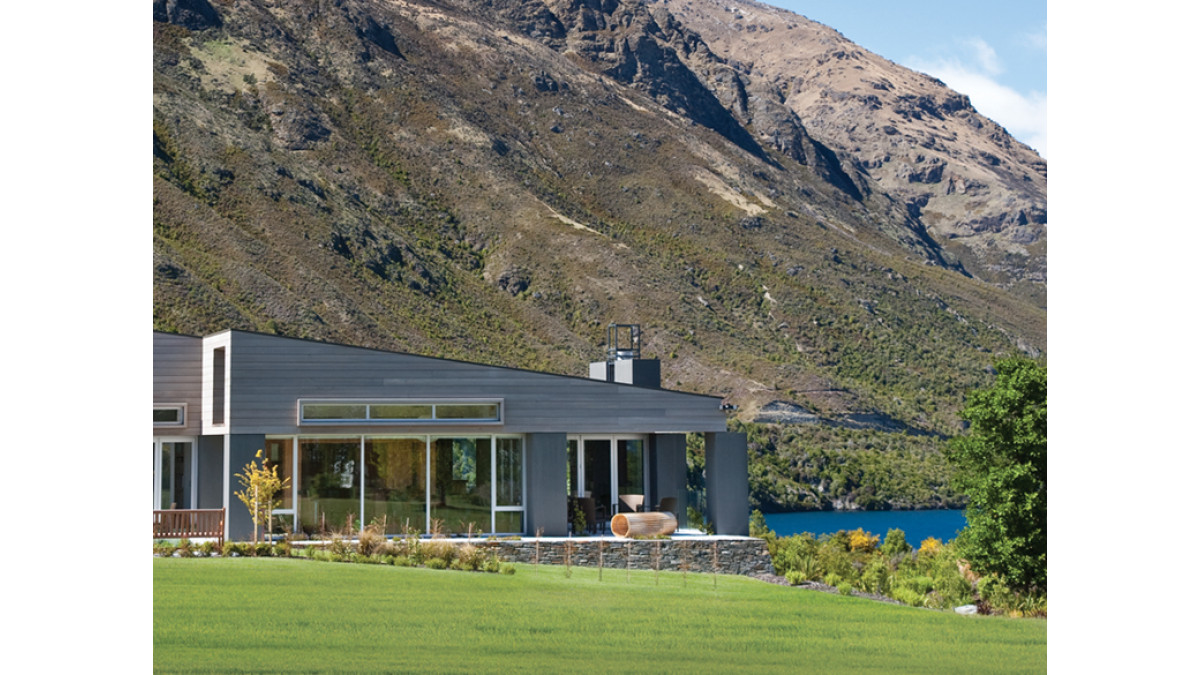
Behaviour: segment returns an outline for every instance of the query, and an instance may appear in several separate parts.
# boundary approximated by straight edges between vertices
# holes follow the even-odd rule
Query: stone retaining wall
[[[617,539],[535,539],[483,541],[476,544],[507,562],[533,563],[536,554],[540,564],[564,565],[568,546],[571,552],[571,564],[598,568],[603,553],[603,567],[675,571],[685,569],[692,572],[709,573],[714,572],[714,554],[717,573],[745,575],[775,574],[764,539],[711,537],[692,539],[621,540]]]

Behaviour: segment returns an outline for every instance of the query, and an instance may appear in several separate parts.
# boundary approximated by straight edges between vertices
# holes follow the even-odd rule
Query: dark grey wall
[[[153,436],[194,436],[201,433],[202,349],[202,338],[155,332],[153,336],[153,401],[155,405],[183,404],[187,407],[184,427],[153,427]],[[150,417],[150,411],[144,411],[145,417]]]
[[[526,517],[525,534],[534,536],[540,528],[545,536],[567,536],[567,490],[566,486],[567,448],[566,433],[534,433],[527,435],[525,476],[526,484]]]
[[[224,436],[202,436],[198,438],[197,508],[206,509],[214,509],[223,507],[224,485],[223,481],[224,471]]]
[[[660,361],[656,359],[628,359],[626,360],[619,360],[613,363],[612,381],[636,385],[642,387],[657,388],[661,387],[661,370]]]
[[[231,371],[229,432],[234,433],[292,434],[301,433],[424,433],[447,428],[416,425],[297,426],[296,401],[300,398],[495,398],[504,400],[504,425],[476,425],[473,430],[484,433],[639,433],[725,430],[726,420],[718,398],[587,379],[467,363],[275,336],[230,331],[206,338],[206,343],[228,339]]]
[[[713,525],[717,534],[749,536],[747,439],[743,433],[721,432],[705,434],[705,471],[707,494],[708,519]]]
[[[243,472],[244,467],[255,458],[256,452],[265,447],[265,437],[261,434],[233,434],[226,437],[228,452],[228,482],[226,523],[227,539],[235,541],[252,541],[254,528],[249,509],[233,494],[242,489],[235,475]],[[260,539],[263,533],[261,525],[259,531]]]
[[[657,505],[665,497],[674,496],[678,501],[676,517],[681,528],[687,524],[687,513],[686,436],[682,434],[657,434],[650,437],[651,500],[653,505]]]

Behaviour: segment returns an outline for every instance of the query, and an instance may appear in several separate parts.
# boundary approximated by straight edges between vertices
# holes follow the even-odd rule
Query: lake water
[[[806,532],[816,535],[831,534],[841,530],[853,531],[859,528],[879,536],[881,544],[888,530],[898,528],[904,531],[906,540],[910,545],[919,546],[920,542],[929,537],[936,537],[944,542],[954,538],[959,530],[967,526],[963,510],[918,510],[912,511],[828,511],[765,514],[767,526],[781,536],[786,536]]]

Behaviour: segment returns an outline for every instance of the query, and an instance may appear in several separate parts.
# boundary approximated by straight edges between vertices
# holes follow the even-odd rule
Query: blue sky
[[[792,11],[836,29],[853,42],[892,61],[939,78],[950,87],[969,96],[976,109],[1006,128],[1014,136],[1047,157],[1046,73],[1047,49],[1046,37],[1047,2],[1023,0],[969,2],[940,0],[764,0],[766,3]]]

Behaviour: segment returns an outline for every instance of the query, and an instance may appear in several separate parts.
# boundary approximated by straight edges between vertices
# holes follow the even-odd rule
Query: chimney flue
[[[611,363],[620,360],[640,359],[641,351],[640,324],[620,324],[610,323],[607,329],[607,361]]]
[[[656,359],[641,359],[641,333],[639,324],[619,324],[611,323],[607,330],[606,361],[590,363],[589,378],[594,379],[615,382],[657,389],[661,387],[661,373],[660,362]]]

